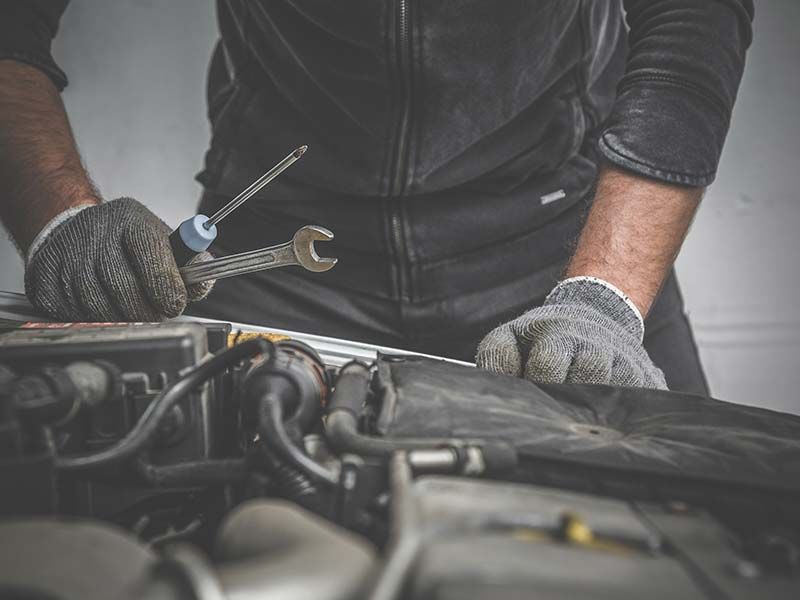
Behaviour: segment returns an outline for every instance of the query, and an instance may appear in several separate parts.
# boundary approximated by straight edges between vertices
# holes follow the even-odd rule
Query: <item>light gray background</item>
[[[717,181],[709,191],[677,264],[686,302],[714,395],[722,399],[800,413],[800,287],[797,282],[800,272],[800,204],[796,196],[800,172],[800,43],[796,32],[800,26],[799,0],[763,0],[757,4],[755,37]],[[174,226],[193,211],[200,189],[192,177],[200,169],[208,138],[204,94],[205,69],[216,35],[213,0],[74,0],[65,15],[53,53],[72,81],[63,96],[87,167],[106,198],[129,195],[139,198]],[[22,264],[9,241],[0,240],[0,290],[22,290]]]

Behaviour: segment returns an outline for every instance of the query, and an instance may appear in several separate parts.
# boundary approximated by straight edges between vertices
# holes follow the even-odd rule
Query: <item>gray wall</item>
[[[800,24],[800,3],[796,0],[766,0],[758,3],[756,35],[718,179],[710,190],[678,262],[685,298],[714,395],[723,399],[800,413],[800,317],[797,312],[800,269],[800,208],[796,188],[800,166],[800,123],[797,112],[800,95],[800,45],[796,32]],[[64,96],[86,164],[106,198],[129,194],[142,200],[173,225],[192,211],[200,190],[191,177],[199,170],[208,135],[203,94],[205,67],[216,35],[212,0],[117,0],[74,0],[64,18],[54,53],[72,80]],[[0,243],[0,289],[22,290],[22,265],[9,242]]]
[[[800,413],[800,283],[800,207],[798,185],[800,170],[800,118],[798,112],[800,93],[800,3],[796,0],[765,0],[756,3],[755,39],[748,61],[718,177],[709,191],[678,261],[685,298],[714,396],[724,399]]]

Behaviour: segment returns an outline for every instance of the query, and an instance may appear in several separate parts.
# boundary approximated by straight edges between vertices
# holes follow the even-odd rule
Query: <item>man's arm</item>
[[[564,281],[558,283],[542,305],[491,331],[479,345],[476,362],[485,368],[538,381],[596,383],[663,388],[667,381],[643,348],[644,316],[649,309],[688,229],[704,188],[714,179],[752,34],[753,0],[623,0],[629,29],[629,48],[625,75],[619,83],[615,104],[600,133],[598,149],[612,166],[602,170],[595,202]]]
[[[171,229],[142,204],[128,197],[104,204],[83,168],[59,93],[67,84],[67,77],[52,58],[51,44],[69,0],[0,0],[0,219],[10,232],[25,258],[25,291],[30,301],[43,312],[64,321],[157,321],[180,314],[190,300],[200,299],[210,291],[210,283],[185,287],[167,239]],[[210,257],[204,252],[196,260]]]
[[[41,70],[13,60],[0,60],[0,189],[4,190],[0,204],[0,217],[21,250],[25,253],[38,232],[54,217],[70,207],[99,203],[99,197],[82,165],[60,96],[54,84]]]
[[[54,83],[38,68],[12,60],[0,60],[0,216],[26,258],[25,290],[33,305],[55,318],[68,321],[92,320],[97,321],[157,321],[180,314],[189,300],[203,298],[211,288],[208,284],[185,287],[173,257],[168,238],[170,228],[143,205],[129,197],[103,204],[82,165],[60,96]]]
[[[647,314],[679,250],[703,194],[703,188],[678,186],[635,175],[613,166],[604,166],[600,174],[595,199],[564,280],[548,295],[543,305],[494,330],[480,344],[476,359],[479,366],[498,372],[525,377],[538,382],[602,383],[637,387],[666,388],[665,376],[652,362],[642,346],[644,327],[643,316]]]
[[[703,194],[703,188],[672,185],[636,175],[608,165],[601,170],[595,199],[575,252],[566,272],[566,277],[591,276],[609,282],[624,292],[645,317],[678,253]]]
[[[595,202],[566,275],[570,277],[588,275],[609,282],[627,294],[641,313],[645,316],[677,254],[703,192],[715,175],[744,64],[745,52],[752,39],[753,0],[624,0],[630,48],[624,77],[619,84],[616,103],[600,137],[599,149],[610,165],[601,171]]]

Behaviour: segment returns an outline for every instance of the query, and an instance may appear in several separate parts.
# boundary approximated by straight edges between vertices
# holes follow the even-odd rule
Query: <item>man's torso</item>
[[[329,276],[333,284],[388,298],[425,302],[511,284],[545,270],[555,273],[567,258],[596,175],[591,135],[608,115],[623,68],[626,41],[619,2],[574,0],[428,2],[406,0],[335,3],[219,0],[221,38],[209,74],[209,107],[215,136],[200,180],[216,198],[235,195],[290,149],[305,143],[310,148],[304,159],[248,204],[219,240],[226,250],[240,250],[291,235],[291,228],[313,221],[331,228],[338,236],[334,248],[344,258]]]

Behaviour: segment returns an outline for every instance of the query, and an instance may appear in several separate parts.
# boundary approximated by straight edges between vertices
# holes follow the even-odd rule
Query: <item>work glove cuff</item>
[[[644,320],[639,310],[626,294],[612,284],[604,280],[589,276],[579,276],[566,279],[559,283],[546,298],[543,306],[562,305],[582,305],[590,307],[601,312],[615,322],[641,342],[644,335]]]
[[[92,203],[86,203],[80,205],[71,207],[61,212],[46,223],[38,233],[30,245],[24,258],[26,265],[30,265],[38,250],[42,248],[47,240],[56,229],[84,210],[96,205]]]

